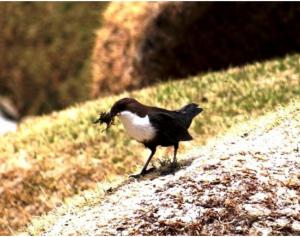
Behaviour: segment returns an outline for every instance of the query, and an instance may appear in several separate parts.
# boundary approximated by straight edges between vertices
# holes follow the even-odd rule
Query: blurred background
[[[8,121],[18,121],[28,115],[39,115],[62,109],[72,104],[105,95],[143,87],[161,80],[181,78],[204,71],[217,70],[254,61],[280,56],[300,50],[299,18],[300,8],[299,3],[216,3],[146,2],[124,3],[95,2],[91,3],[49,2],[45,3],[33,2],[8,2],[0,4],[0,103],[1,117]]]
[[[14,108],[15,112],[12,116],[18,119],[28,115],[39,115],[63,108],[69,105],[89,98],[90,74],[90,56],[94,40],[95,31],[101,24],[100,16],[102,11],[106,7],[107,3],[64,3],[50,2],[46,3],[36,2],[28,2],[24,3],[12,2],[0,4],[0,27],[1,31],[0,46],[0,96],[5,97],[10,99],[10,106],[6,102],[7,107]],[[9,114],[6,109],[2,105],[2,110]]]

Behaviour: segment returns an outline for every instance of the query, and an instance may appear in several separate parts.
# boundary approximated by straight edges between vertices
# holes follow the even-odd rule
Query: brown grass
[[[119,92],[127,88],[133,88],[142,84],[138,77],[134,79],[134,58],[137,50],[137,44],[141,41],[143,29],[144,29],[150,20],[155,15],[162,3],[156,3],[138,2],[128,3],[112,2],[104,13],[103,16],[103,25],[97,32],[97,37],[95,46],[93,51],[92,64],[93,85],[92,92],[94,96],[98,95],[102,92]]]

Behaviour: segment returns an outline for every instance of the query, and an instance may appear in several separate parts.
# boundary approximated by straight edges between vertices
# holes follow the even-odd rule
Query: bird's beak
[[[119,116],[120,114],[121,113],[116,113],[110,112],[109,114],[111,118],[116,117],[114,116]]]

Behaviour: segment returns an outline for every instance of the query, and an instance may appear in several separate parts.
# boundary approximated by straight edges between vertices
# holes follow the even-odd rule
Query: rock
[[[6,97],[0,96],[0,135],[4,134],[11,131],[15,131],[17,127],[17,122],[15,122],[19,119],[19,115],[18,112],[10,100]]]
[[[1,112],[0,110],[0,135],[7,133],[7,132],[16,131],[17,127],[17,123],[13,121],[6,119]]]

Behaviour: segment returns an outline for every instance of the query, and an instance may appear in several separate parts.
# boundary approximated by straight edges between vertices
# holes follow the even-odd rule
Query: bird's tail
[[[184,116],[186,121],[186,125],[187,129],[189,127],[191,123],[193,118],[203,111],[204,110],[197,105],[198,104],[192,103],[185,106],[179,110],[177,111],[180,112],[185,115]]]

